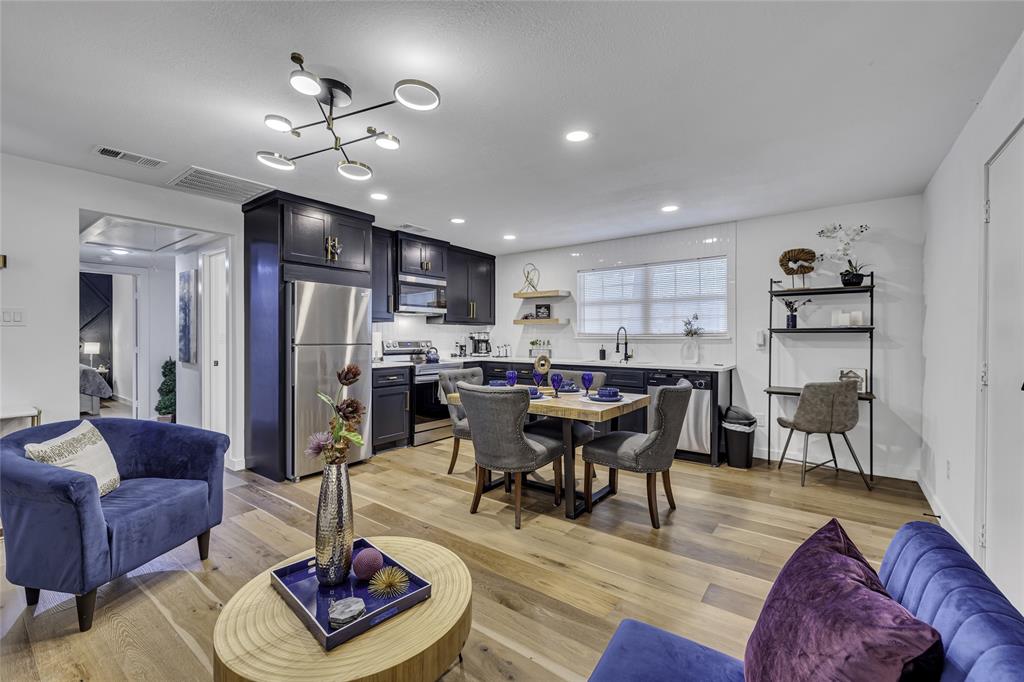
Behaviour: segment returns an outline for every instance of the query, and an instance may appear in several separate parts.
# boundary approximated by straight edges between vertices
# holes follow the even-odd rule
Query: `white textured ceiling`
[[[3,2],[2,18],[2,150],[10,153],[162,186],[192,163],[375,214],[383,227],[415,222],[452,241],[496,253],[573,243],[920,192],[971,113],[1024,25],[1024,3],[951,2],[865,3],[339,3]],[[353,87],[354,109],[388,99],[394,81],[410,77],[430,81],[442,91],[441,108],[418,113],[397,106],[350,119],[339,127],[344,138],[357,137],[368,124],[394,133],[403,140],[400,152],[386,152],[367,142],[350,148],[352,156],[372,164],[376,177],[367,184],[344,180],[335,171],[334,154],[314,156],[288,175],[259,165],[253,153],[268,148],[291,156],[326,145],[326,133],[309,131],[300,141],[264,128],[263,114],[280,113],[297,123],[315,120],[313,102],[292,91],[287,82],[290,51],[303,52],[312,71],[342,79]],[[165,159],[167,166],[149,170],[91,154],[97,143]],[[564,132],[577,128],[593,130],[593,140],[576,146],[563,141]],[[676,214],[660,213],[663,202],[682,205]],[[369,191],[388,192],[386,203],[369,200]],[[468,219],[461,227],[447,222],[454,215]],[[520,236],[514,243],[501,240],[504,232]]]

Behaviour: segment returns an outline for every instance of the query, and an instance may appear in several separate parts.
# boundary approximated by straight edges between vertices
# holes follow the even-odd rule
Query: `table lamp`
[[[83,342],[82,353],[90,355],[90,367],[93,367],[93,356],[100,353],[101,344],[98,342]]]

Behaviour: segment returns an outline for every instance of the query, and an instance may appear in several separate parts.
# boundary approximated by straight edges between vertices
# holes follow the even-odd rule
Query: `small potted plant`
[[[155,407],[158,421],[167,422],[174,422],[176,409],[176,362],[169,357],[161,366],[161,374],[163,378],[157,390],[160,397]]]
[[[862,285],[865,277],[863,270],[869,266],[853,259],[847,259],[847,269],[840,273],[842,285],[845,287],[856,287]]]
[[[812,299],[807,299],[801,302],[794,299],[781,298],[782,301],[788,312],[786,319],[786,329],[793,329],[797,328],[797,311],[802,307],[812,302]]]
[[[689,318],[683,320],[682,362],[686,364],[699,364],[700,348],[697,338],[703,334],[704,328],[698,325],[699,316],[695,313]]]

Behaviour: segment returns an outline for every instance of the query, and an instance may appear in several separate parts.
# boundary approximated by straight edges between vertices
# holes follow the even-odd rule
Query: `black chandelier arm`
[[[330,117],[330,121],[336,121],[341,119],[370,111],[391,105],[397,103],[397,100],[392,100],[382,103],[336,116]],[[292,127],[292,131],[297,131],[326,123],[327,117],[325,113],[325,121],[317,121],[297,126]],[[318,105],[320,104],[318,100]]]
[[[350,161],[343,147],[377,137],[378,133],[374,133],[340,143],[337,147],[331,146],[321,149],[303,154],[290,157],[288,158],[293,162],[307,157],[319,154],[324,152],[336,150],[341,151],[347,162]]]
[[[294,161],[329,151],[333,151],[335,148],[334,146],[330,146],[325,148],[303,154],[298,155],[290,157],[289,156],[289,160],[294,162]]]

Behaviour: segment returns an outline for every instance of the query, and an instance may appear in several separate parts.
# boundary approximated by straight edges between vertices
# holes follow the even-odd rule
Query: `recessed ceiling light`
[[[450,218],[450,222],[454,224],[463,224],[466,222],[464,218],[456,217]]]
[[[381,148],[387,150],[397,150],[400,146],[400,140],[396,136],[385,133],[382,133],[376,137],[375,142]]]
[[[320,95],[322,88],[319,77],[315,74],[300,68],[291,72],[290,77],[290,83],[295,90],[302,94],[311,96]]]
[[[259,151],[257,155],[258,160],[269,167],[281,170],[293,170],[295,166],[294,162],[282,155],[276,152],[266,151]]]
[[[565,140],[572,142],[580,142],[588,140],[591,136],[590,132],[583,130],[576,130],[570,132],[565,135]]]
[[[400,80],[395,84],[393,93],[396,101],[411,109],[419,111],[428,111],[437,108],[440,102],[439,92],[430,84],[420,80],[412,79]]]
[[[131,251],[121,248],[109,248],[110,253],[117,255],[127,255],[131,254]]]
[[[503,239],[506,240],[514,240],[516,239],[516,235],[512,234],[505,234],[507,235],[503,235]]]
[[[662,206],[660,210],[667,213],[674,212],[678,210],[680,206],[671,204],[669,205]]]
[[[388,199],[388,195],[384,193],[380,192],[375,192],[370,194],[371,199],[379,201],[383,201]]]
[[[581,256],[581,253],[577,252],[572,252],[570,255],[573,257],[577,257]]]
[[[269,114],[264,117],[265,125],[272,130],[280,132],[290,132],[292,129],[292,125],[289,119],[279,115]]]
[[[337,167],[338,171],[342,176],[352,180],[361,181],[369,180],[372,176],[372,170],[367,164],[357,161],[349,160],[339,162]]]

